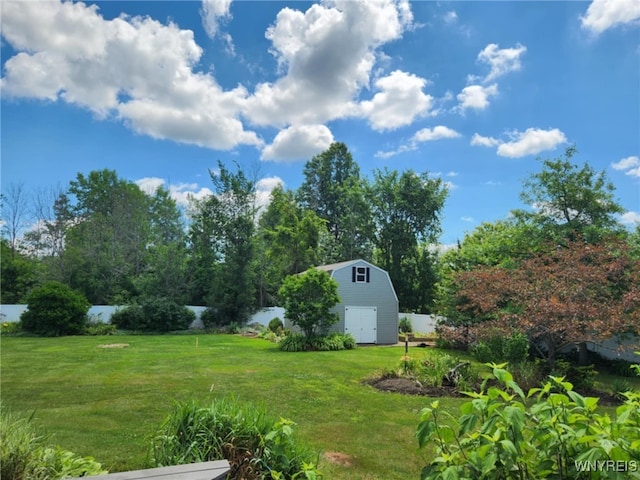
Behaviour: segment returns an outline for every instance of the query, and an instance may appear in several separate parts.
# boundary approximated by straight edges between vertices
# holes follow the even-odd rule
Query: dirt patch
[[[411,395],[418,395],[436,397],[459,397],[464,396],[454,388],[446,386],[438,387],[423,386],[417,381],[401,377],[384,377],[365,380],[365,383],[381,391],[392,392]]]
[[[353,457],[347,454],[339,452],[325,452],[323,455],[324,459],[330,463],[336,464],[348,467],[352,466],[353,462]]]
[[[115,343],[111,344],[104,344],[98,345],[98,348],[124,348],[129,347],[129,344],[125,343]]]

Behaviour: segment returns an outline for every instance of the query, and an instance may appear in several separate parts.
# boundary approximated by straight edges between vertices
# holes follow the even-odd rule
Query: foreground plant
[[[232,400],[216,400],[210,407],[200,407],[194,402],[178,404],[158,430],[153,434],[150,452],[150,466],[164,466],[227,459],[231,466],[230,479],[241,479],[246,480],[259,479],[272,480],[299,479],[315,480],[321,477],[313,460],[314,456],[309,450],[297,444],[293,436],[294,423],[285,419],[275,420],[265,414],[263,410],[250,405],[244,406]]]
[[[467,392],[471,399],[460,407],[460,416],[454,416],[441,408],[437,400],[423,410],[416,435],[420,446],[434,445],[435,457],[422,471],[422,480],[451,479],[539,479],[543,478],[566,479],[640,479],[640,392],[625,392],[625,403],[617,409],[615,419],[596,413],[598,398],[585,397],[574,391],[572,384],[559,377],[552,377],[543,387],[530,389],[526,396],[503,365],[490,364],[498,384],[484,391],[485,384],[479,393]]]
[[[55,480],[69,478],[104,474],[108,473],[91,457],[82,457],[57,446],[53,447],[45,445],[46,438],[38,435],[32,423],[32,418],[17,417],[8,412],[5,407],[0,407],[0,477],[4,480]]]

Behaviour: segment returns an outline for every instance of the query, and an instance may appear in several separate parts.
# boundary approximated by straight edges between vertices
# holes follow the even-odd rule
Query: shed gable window
[[[352,282],[357,283],[370,283],[370,268],[361,266],[353,266],[352,269]]]

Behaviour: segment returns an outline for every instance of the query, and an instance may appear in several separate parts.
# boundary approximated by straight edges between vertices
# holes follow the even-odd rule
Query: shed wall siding
[[[359,261],[334,271],[332,276],[338,283],[338,291],[341,302],[331,309],[339,315],[339,322],[331,329],[340,332],[344,332],[345,325],[344,320],[345,313],[344,306],[374,306],[378,308],[377,315],[377,344],[396,344],[398,337],[398,302],[387,273],[363,261]],[[361,266],[370,267],[370,283],[356,283],[352,281],[352,266]]]

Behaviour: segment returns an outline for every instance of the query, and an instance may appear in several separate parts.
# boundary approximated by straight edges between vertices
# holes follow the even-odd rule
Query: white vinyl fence
[[[122,306],[95,305],[89,309],[88,314],[91,320],[105,323],[109,323],[112,315],[119,309],[126,307]],[[278,307],[269,307],[255,313],[250,319],[248,323],[260,323],[261,325],[268,326],[269,321],[275,317],[278,317],[284,321],[284,308]],[[14,305],[0,305],[0,322],[16,322],[20,320],[20,315],[27,310],[27,305],[12,304]],[[205,328],[200,317],[202,313],[206,308],[202,306],[186,306],[196,314],[196,320],[191,324],[190,328]]]

